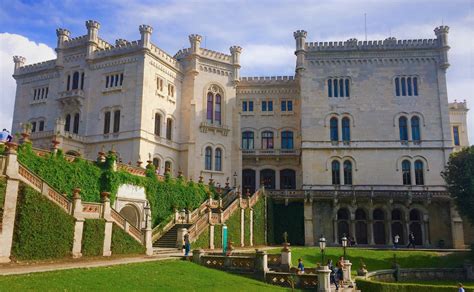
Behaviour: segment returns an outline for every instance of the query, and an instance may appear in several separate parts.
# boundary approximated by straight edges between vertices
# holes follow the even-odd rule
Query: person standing
[[[339,282],[339,286],[343,287],[344,275],[344,260],[343,256],[341,256],[338,261],[337,264],[337,269],[338,267],[337,273],[337,277]]]
[[[336,270],[333,264],[332,260],[329,259],[327,263],[329,270],[331,270],[330,275],[330,283],[333,283],[335,286],[337,291],[339,287],[337,280],[336,282]]]
[[[408,243],[407,247],[408,249],[411,245],[415,250],[415,237],[413,232],[410,232],[409,237],[409,245]]]
[[[0,133],[0,143],[4,143],[8,141],[8,137],[9,135],[6,129],[3,129]]]
[[[398,247],[398,245],[400,237],[397,233],[394,237],[394,246],[393,246],[396,250]]]
[[[185,256],[188,256],[189,254],[190,249],[191,247],[189,238],[189,234],[185,234],[184,236],[184,240],[185,244],[184,243],[185,249]]]
[[[304,266],[303,262],[301,258],[299,258],[298,261],[298,273],[300,274],[304,274]]]
[[[465,292],[465,290],[462,283],[458,283],[458,289],[459,287],[458,292]]]

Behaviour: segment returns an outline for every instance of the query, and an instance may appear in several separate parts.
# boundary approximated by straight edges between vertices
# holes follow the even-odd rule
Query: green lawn
[[[385,269],[390,269],[394,254],[396,254],[397,260],[402,268],[440,268],[461,267],[464,259],[468,256],[468,252],[458,252],[454,253],[444,252],[419,251],[413,250],[407,251],[393,250],[376,250],[353,248],[347,248],[347,257],[353,264],[351,273],[355,274],[360,265],[361,260],[365,263],[369,271]],[[302,258],[306,267],[312,267],[321,262],[321,256],[320,249],[316,247],[296,247],[291,248],[292,254],[292,262],[296,267],[298,258]],[[329,258],[335,262],[343,253],[342,248],[330,247],[325,249],[325,262]],[[269,253],[280,253],[280,249],[269,250]]]
[[[145,263],[86,269],[79,269],[14,276],[0,276],[0,291],[118,291],[235,291],[266,291],[283,290],[282,288],[244,277],[196,265],[190,262],[178,261],[159,261]]]
[[[450,286],[457,287],[457,285],[459,281],[441,281],[437,280],[435,281],[402,281],[401,283],[423,284],[429,285],[433,285]],[[461,281],[461,282],[464,286],[464,288],[474,289],[474,282],[472,281],[467,282]]]

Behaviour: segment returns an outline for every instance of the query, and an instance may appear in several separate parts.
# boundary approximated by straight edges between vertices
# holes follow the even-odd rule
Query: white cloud
[[[26,58],[26,63],[30,64],[44,61],[54,59],[56,55],[53,49],[44,44],[31,41],[27,38],[18,34],[0,33],[0,99],[1,103],[0,110],[0,128],[10,128],[12,124],[13,111],[16,89],[16,83],[12,76],[14,72],[13,56],[16,55],[22,56]]]

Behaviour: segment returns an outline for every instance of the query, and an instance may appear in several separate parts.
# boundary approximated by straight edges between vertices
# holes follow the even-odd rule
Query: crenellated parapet
[[[203,48],[201,48],[201,56],[211,59],[223,62],[231,63],[231,55],[226,54],[219,52]]]
[[[260,82],[279,81],[293,81],[295,80],[294,76],[258,76],[254,77],[241,77],[240,79],[241,81],[254,82]]]
[[[449,105],[449,109],[451,110],[466,111],[466,113],[469,109],[467,107],[467,102],[466,100],[462,101],[459,101],[459,103],[456,99],[454,102],[450,102]]]
[[[14,75],[15,74],[16,75],[27,74],[40,71],[54,69],[56,64],[56,60],[48,60],[50,61],[46,61],[34,64],[23,66],[16,68]],[[15,66],[17,66],[17,64],[15,60]]]
[[[396,40],[393,36],[384,40],[364,41],[358,41],[357,39],[353,38],[343,42],[342,41],[336,42],[310,42],[306,43],[307,49],[309,51],[348,51],[355,50],[359,51],[368,50],[393,50],[416,49],[434,49],[438,48],[438,39],[428,39],[406,40]]]

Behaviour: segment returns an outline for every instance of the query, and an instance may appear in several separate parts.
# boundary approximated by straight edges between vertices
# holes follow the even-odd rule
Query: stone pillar
[[[287,244],[281,251],[281,267],[283,271],[289,271],[291,267],[291,250],[288,245],[290,244]]]
[[[16,211],[17,200],[18,196],[19,184],[18,166],[16,149],[17,145],[13,143],[7,143],[7,150],[6,154],[7,156],[6,169],[7,181],[4,202],[4,209],[2,221],[2,230],[0,233],[0,263],[6,263],[10,262],[11,248],[13,239]]]
[[[338,228],[337,219],[333,219],[333,225],[334,235],[333,233],[334,244],[337,245],[339,244],[338,237]],[[336,218],[336,217],[337,216],[333,217]]]
[[[234,83],[238,83],[240,79],[240,67],[241,69],[240,62],[240,56],[242,49],[240,46],[234,46],[230,47],[231,58],[233,66],[233,79]]]
[[[387,232],[387,239],[386,241],[388,245],[393,245],[392,226],[391,221],[391,220],[385,220],[385,224]]]
[[[371,245],[375,245],[374,235],[373,226],[373,220],[368,220],[368,227],[369,243]]]
[[[330,280],[330,276],[331,270],[326,265],[322,266],[318,269],[316,271],[318,279],[318,292],[331,292]]]
[[[255,265],[254,270],[255,268],[256,275],[260,280],[264,280],[265,278],[265,274],[267,273],[268,269],[268,257],[266,251],[257,250],[256,252]]]
[[[296,30],[298,31],[294,32],[294,37],[296,41],[296,46],[295,55],[297,56],[296,67],[296,71],[297,75],[301,75],[301,71],[305,69],[305,65],[304,65],[306,50],[305,41],[307,36],[307,32],[303,30]]]
[[[57,40],[57,44],[56,51],[57,53],[56,66],[61,67],[63,67],[63,53],[64,43],[69,40],[70,36],[70,31],[66,30],[68,29],[59,28],[57,30],[56,28]]]
[[[351,270],[352,263],[348,260],[344,260],[343,277],[344,282],[349,284],[352,285]]]
[[[210,228],[209,231],[209,247],[212,251],[215,247],[214,241],[215,231],[215,225],[212,224],[208,227]]]
[[[102,214],[105,221],[104,239],[103,248],[103,256],[111,256],[112,252],[111,252],[112,230],[113,222],[111,216],[110,197],[110,193],[108,192],[102,192],[101,194],[103,207],[102,205],[103,214]]]
[[[186,233],[187,235],[187,228],[179,228],[177,232],[177,236],[176,247],[180,249],[181,249],[184,243],[184,237]]]
[[[463,225],[463,221],[458,212],[454,204],[451,204],[450,212],[451,218],[451,230],[452,236],[453,248],[465,248],[464,235]]]
[[[250,208],[250,217],[249,221],[250,220],[249,224],[250,234],[250,238],[249,243],[250,241],[250,246],[251,246],[255,245],[253,243],[253,208]]]
[[[200,265],[201,263],[201,256],[204,255],[204,251],[201,249],[195,249],[197,250],[193,250],[193,262]]]
[[[80,193],[81,189],[77,188],[73,190],[73,215],[75,219],[74,234],[73,247],[72,254],[73,258],[80,258],[82,255],[81,251],[82,247],[82,239],[84,223],[84,219],[82,211],[83,209]]]
[[[242,248],[245,244],[245,209],[241,208],[240,212],[241,212],[241,243],[240,242]]]
[[[26,63],[26,58],[21,56],[13,56],[14,66],[14,72],[18,71],[23,65],[24,67],[25,61]]]
[[[312,210],[313,203],[312,199],[308,199],[310,200],[305,200],[304,207],[304,225],[305,241],[305,245],[308,246],[313,246],[314,244],[314,240],[313,219],[313,208]]]
[[[423,244],[425,247],[429,247],[430,246],[429,229],[429,222],[428,215],[424,214],[423,217],[423,221],[421,222],[422,226],[422,240]]]

